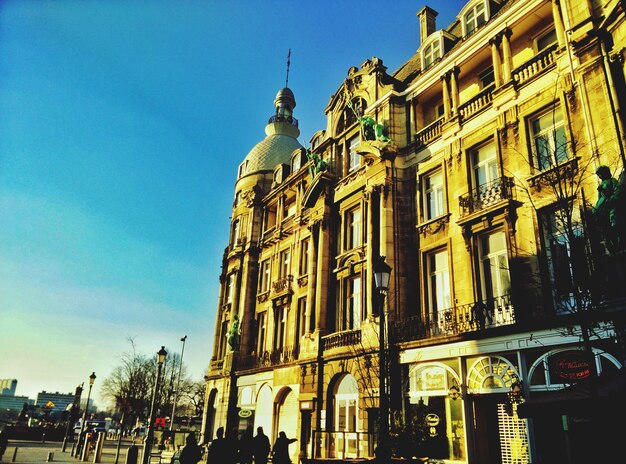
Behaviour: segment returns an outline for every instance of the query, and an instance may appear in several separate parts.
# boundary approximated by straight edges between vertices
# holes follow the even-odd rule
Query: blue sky
[[[291,48],[289,84],[298,102],[294,112],[300,123],[300,142],[305,146],[316,131],[327,127],[323,109],[346,76],[349,69],[376,55],[392,72],[419,48],[419,25],[415,14],[428,3],[421,0],[216,1],[158,0],[5,0],[0,3],[0,378],[18,378],[17,394],[34,398],[39,390],[71,392],[95,370],[97,378],[92,395],[99,404],[98,381],[106,378],[128,349],[131,336],[142,354],[153,354],[164,344],[168,350],[180,353],[182,336],[188,335],[183,358],[192,379],[200,380],[211,357],[221,259],[227,240],[236,168],[253,146],[262,139],[276,92],[285,85],[286,55]],[[449,1],[428,4],[439,12],[437,28],[448,26],[465,2]]]

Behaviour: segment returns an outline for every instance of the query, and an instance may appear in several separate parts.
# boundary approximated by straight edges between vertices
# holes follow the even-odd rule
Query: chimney
[[[434,10],[427,6],[424,6],[416,15],[418,16],[420,24],[420,45],[423,44],[427,37],[433,33],[436,29],[436,21],[435,19],[438,14],[438,12]]]

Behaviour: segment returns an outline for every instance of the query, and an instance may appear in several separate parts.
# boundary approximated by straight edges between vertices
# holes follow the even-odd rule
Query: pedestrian
[[[289,444],[290,444],[298,440],[294,438],[289,439],[284,431],[281,431],[277,439],[274,444],[272,452],[272,464],[291,464],[291,461],[289,453]]]
[[[257,434],[254,438],[253,443],[253,455],[255,464],[267,464],[268,458],[271,448],[270,441],[267,435],[264,434],[263,428],[260,425],[257,429]]]
[[[226,456],[226,443],[224,437],[224,427],[219,427],[216,432],[216,438],[211,441],[208,451],[207,456],[207,463],[214,463],[223,464]]]
[[[236,464],[238,459],[238,447],[239,443],[236,428],[233,428],[226,432],[225,441],[225,464]]]
[[[248,426],[242,435],[239,440],[239,464],[252,464],[253,460],[253,445],[254,441],[253,432],[253,426]]]
[[[2,458],[7,448],[8,444],[8,430],[4,429],[0,431],[0,461],[2,461]]]
[[[179,460],[181,464],[197,464],[197,462],[201,460],[202,456],[202,449],[198,444],[194,433],[190,433],[186,438],[186,444],[183,448],[180,455]]]

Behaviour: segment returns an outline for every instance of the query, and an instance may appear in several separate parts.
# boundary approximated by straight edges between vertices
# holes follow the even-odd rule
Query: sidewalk
[[[31,464],[38,464],[48,462],[53,462],[59,464],[82,464],[81,460],[71,456],[73,443],[68,443],[65,452],[62,451],[63,446],[62,442],[50,442],[18,441],[10,440],[7,448],[2,460],[2,464],[10,463]],[[99,462],[103,464],[115,464],[117,453],[117,440],[106,440],[104,446],[103,451]],[[132,443],[130,440],[122,440],[119,451],[119,456],[117,460],[117,464],[125,464],[127,452]],[[153,457],[150,464],[169,464],[169,460]],[[141,464],[142,448],[138,443],[138,455],[137,464]],[[87,462],[94,463],[94,455],[92,452]]]

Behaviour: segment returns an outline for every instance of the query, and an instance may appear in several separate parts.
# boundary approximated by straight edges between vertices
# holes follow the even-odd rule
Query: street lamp
[[[86,456],[84,450],[86,447],[85,438],[84,434],[86,422],[86,418],[89,406],[90,397],[93,385],[95,381],[96,377],[95,372],[91,372],[93,373],[89,376],[89,387],[86,405],[83,414],[81,422],[81,428],[79,438],[79,445],[78,449],[79,455],[83,455],[85,457],[81,460],[86,460]]]
[[[173,403],[170,424],[170,431],[172,431],[174,423],[178,391],[180,387],[180,381],[182,366],[183,358],[184,354],[185,342],[188,336],[186,335],[180,339],[182,343],[182,348],[179,367],[176,388],[174,392]]]
[[[392,268],[385,261],[385,256],[379,256],[373,266],[375,285],[378,292],[379,310],[379,428],[378,441],[375,453],[377,462],[388,462],[391,456],[391,449],[389,441],[389,394],[387,386],[387,366],[385,336],[386,327],[385,318],[384,300],[389,287],[389,281]]]
[[[156,398],[159,387],[160,378],[162,366],[165,360],[167,353],[163,345],[157,353],[157,372],[154,387],[149,418],[148,431],[144,444],[142,459],[142,464],[148,464],[154,434],[154,419]]]

